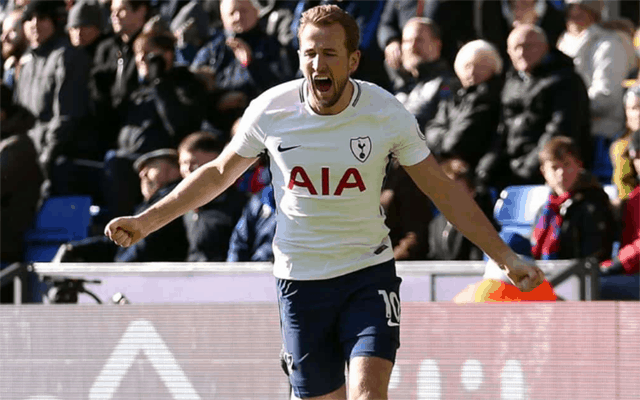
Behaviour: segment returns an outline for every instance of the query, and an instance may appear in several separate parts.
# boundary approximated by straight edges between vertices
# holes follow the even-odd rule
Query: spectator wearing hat
[[[99,5],[92,0],[82,0],[74,4],[70,9],[67,20],[67,29],[72,46],[83,48],[93,62],[98,45],[108,37],[103,31],[103,26],[102,12]]]
[[[188,246],[184,226],[181,219],[177,219],[166,226],[133,246],[126,248],[118,247],[103,235],[91,237],[83,240],[70,242],[61,246],[53,261],[60,262],[180,262],[185,260]],[[142,212],[171,192],[181,180],[177,151],[174,149],[162,148],[143,154],[134,163],[134,168],[140,179],[140,191],[144,199],[134,212]]]
[[[20,61],[22,56],[27,49],[28,45],[24,32],[22,18],[23,20],[23,10],[18,9],[11,11],[2,22],[2,33],[1,37],[2,49],[3,75],[2,80],[9,88],[13,89],[21,66]]]
[[[577,71],[587,86],[590,103],[591,133],[594,138],[594,159],[593,172],[602,182],[610,182],[612,171],[608,151],[613,139],[624,131],[624,107],[622,102],[623,90],[621,84],[628,74],[627,54],[623,45],[616,33],[605,29],[600,25],[605,0],[567,0],[566,30],[561,36],[557,45],[559,49],[573,59]]]
[[[85,119],[88,114],[88,83],[89,59],[85,53],[71,45],[67,37],[62,34],[58,16],[60,6],[64,7],[64,3],[58,1],[32,0],[25,10],[23,17],[25,32],[30,48],[23,57],[24,61],[16,84],[15,95],[17,103],[28,109],[36,117],[36,124],[27,132],[34,142],[39,155],[39,160],[48,180],[45,189],[45,194],[68,194],[71,189],[65,175],[66,166],[71,160],[92,152],[94,145],[94,138],[91,132],[85,129]]]
[[[600,267],[601,271],[601,300],[640,300],[640,183],[622,204],[622,229],[620,249],[615,257],[602,263]],[[640,180],[640,130],[637,130],[630,135],[628,146],[628,157],[632,162],[634,171]]]

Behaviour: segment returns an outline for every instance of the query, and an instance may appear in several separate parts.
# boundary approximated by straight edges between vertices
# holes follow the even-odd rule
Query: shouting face
[[[346,47],[346,36],[344,28],[339,23],[334,23],[327,26],[321,26],[310,24],[306,26],[300,34],[300,48],[299,52],[301,69],[308,83],[310,105],[315,112],[322,115],[330,115],[339,113],[348,106],[353,90],[353,86],[349,80],[350,75],[356,71],[361,53],[357,50],[350,54]]]

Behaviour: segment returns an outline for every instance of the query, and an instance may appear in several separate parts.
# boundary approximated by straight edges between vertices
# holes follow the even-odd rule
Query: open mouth
[[[318,77],[314,78],[314,86],[321,92],[326,92],[330,90],[332,85],[332,82],[330,78],[326,77]]]

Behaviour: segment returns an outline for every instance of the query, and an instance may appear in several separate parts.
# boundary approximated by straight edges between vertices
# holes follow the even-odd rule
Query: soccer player
[[[386,399],[389,381],[399,342],[400,309],[399,290],[401,278],[396,275],[392,250],[379,201],[385,169],[390,155],[397,158],[417,185],[460,230],[499,264],[519,287],[532,291],[545,277],[536,266],[520,259],[500,238],[483,213],[467,193],[447,178],[427,148],[415,119],[392,95],[375,85],[349,78],[359,64],[359,30],[354,19],[338,7],[325,5],[312,8],[303,14],[298,30],[300,63],[304,78],[274,87],[255,99],[245,112],[236,135],[218,158],[194,171],[166,198],[142,214],[114,219],[105,229],[105,234],[119,245],[129,246],[184,213],[209,202],[228,187],[265,151],[269,153],[277,211],[277,228],[273,244],[283,340],[291,384],[296,398],[343,399],[347,397],[344,370],[347,362],[349,399]]]

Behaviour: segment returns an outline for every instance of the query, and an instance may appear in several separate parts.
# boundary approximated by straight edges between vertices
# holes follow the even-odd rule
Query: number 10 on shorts
[[[400,325],[400,319],[401,309],[399,297],[396,293],[392,291],[378,290],[378,293],[382,296],[385,303],[385,312],[388,326],[393,327]]]

